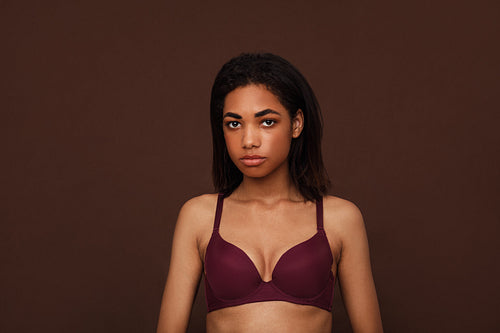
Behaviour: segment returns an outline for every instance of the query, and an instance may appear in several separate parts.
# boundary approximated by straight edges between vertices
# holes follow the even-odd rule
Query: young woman
[[[376,293],[371,271],[366,233],[361,213],[352,202],[326,194],[329,183],[321,158],[321,115],[315,96],[304,77],[286,60],[271,54],[244,54],[231,60],[222,67],[214,82],[210,106],[213,141],[213,178],[217,194],[207,194],[188,200],[180,211],[174,235],[170,266],[161,308],[157,333],[186,331],[194,297],[202,274],[205,278],[205,288],[208,311],[206,322],[207,332],[331,332],[332,322],[331,310],[335,278],[339,279],[344,301],[354,332],[383,332]]]

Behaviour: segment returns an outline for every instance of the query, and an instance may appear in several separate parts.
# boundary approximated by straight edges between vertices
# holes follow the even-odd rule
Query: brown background
[[[1,55],[1,245],[1,332],[153,332],[155,328],[168,265],[171,237],[178,210],[184,201],[195,195],[213,191],[210,179],[211,148],[208,110],[210,85],[222,63],[243,51],[271,51],[286,57],[304,73],[318,96],[325,118],[324,156],[333,184],[332,193],[356,202],[363,213],[369,235],[374,272],[386,332],[499,332],[499,232],[500,173],[499,152],[499,7],[497,1],[258,1],[189,1],[160,1],[0,1]],[[201,290],[195,304],[189,332],[203,331],[205,306]],[[337,332],[350,332],[339,292],[335,293],[334,326]]]

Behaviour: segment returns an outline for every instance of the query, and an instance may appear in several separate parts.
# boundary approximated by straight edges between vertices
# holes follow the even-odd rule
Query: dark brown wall
[[[153,1],[132,3],[128,1],[0,1],[1,59],[1,220],[2,224],[0,332],[152,332],[155,328],[169,260],[171,236],[179,207],[190,197],[212,191],[210,179],[211,148],[208,112],[209,92],[213,78],[223,62],[243,51],[272,51],[288,59],[305,74],[317,94],[325,117],[324,156],[334,184],[332,193],[354,201],[363,212],[370,240],[375,277],[386,332],[499,332],[499,179],[499,7],[497,1],[333,1],[248,1],[238,4],[234,1]],[[195,305],[190,332],[203,331],[205,306],[201,291]],[[333,316],[337,332],[349,332],[346,318],[338,292]]]

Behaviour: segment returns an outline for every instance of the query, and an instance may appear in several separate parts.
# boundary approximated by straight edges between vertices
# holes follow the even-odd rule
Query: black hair
[[[216,191],[229,194],[235,190],[244,178],[242,174],[232,161],[228,153],[224,137],[222,120],[224,104],[227,94],[237,88],[252,84],[263,85],[279,99],[280,103],[288,110],[291,120],[295,117],[298,110],[302,110],[304,117],[304,127],[299,137],[292,139],[288,159],[289,173],[294,184],[306,200],[318,200],[327,193],[330,182],[322,160],[321,148],[322,128],[322,116],[317,100],[309,84],[300,72],[286,60],[276,55],[269,53],[243,53],[224,64],[216,77],[211,91],[210,112],[213,146],[213,162],[212,173],[213,181]]]

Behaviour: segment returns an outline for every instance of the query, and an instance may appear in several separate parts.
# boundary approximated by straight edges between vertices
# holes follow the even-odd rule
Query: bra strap
[[[316,211],[317,225],[317,229],[319,230],[323,230],[323,197],[316,202]]]
[[[224,194],[223,193],[219,193],[218,195],[216,211],[213,230],[218,230],[219,228],[222,211],[223,202],[224,198]]]

